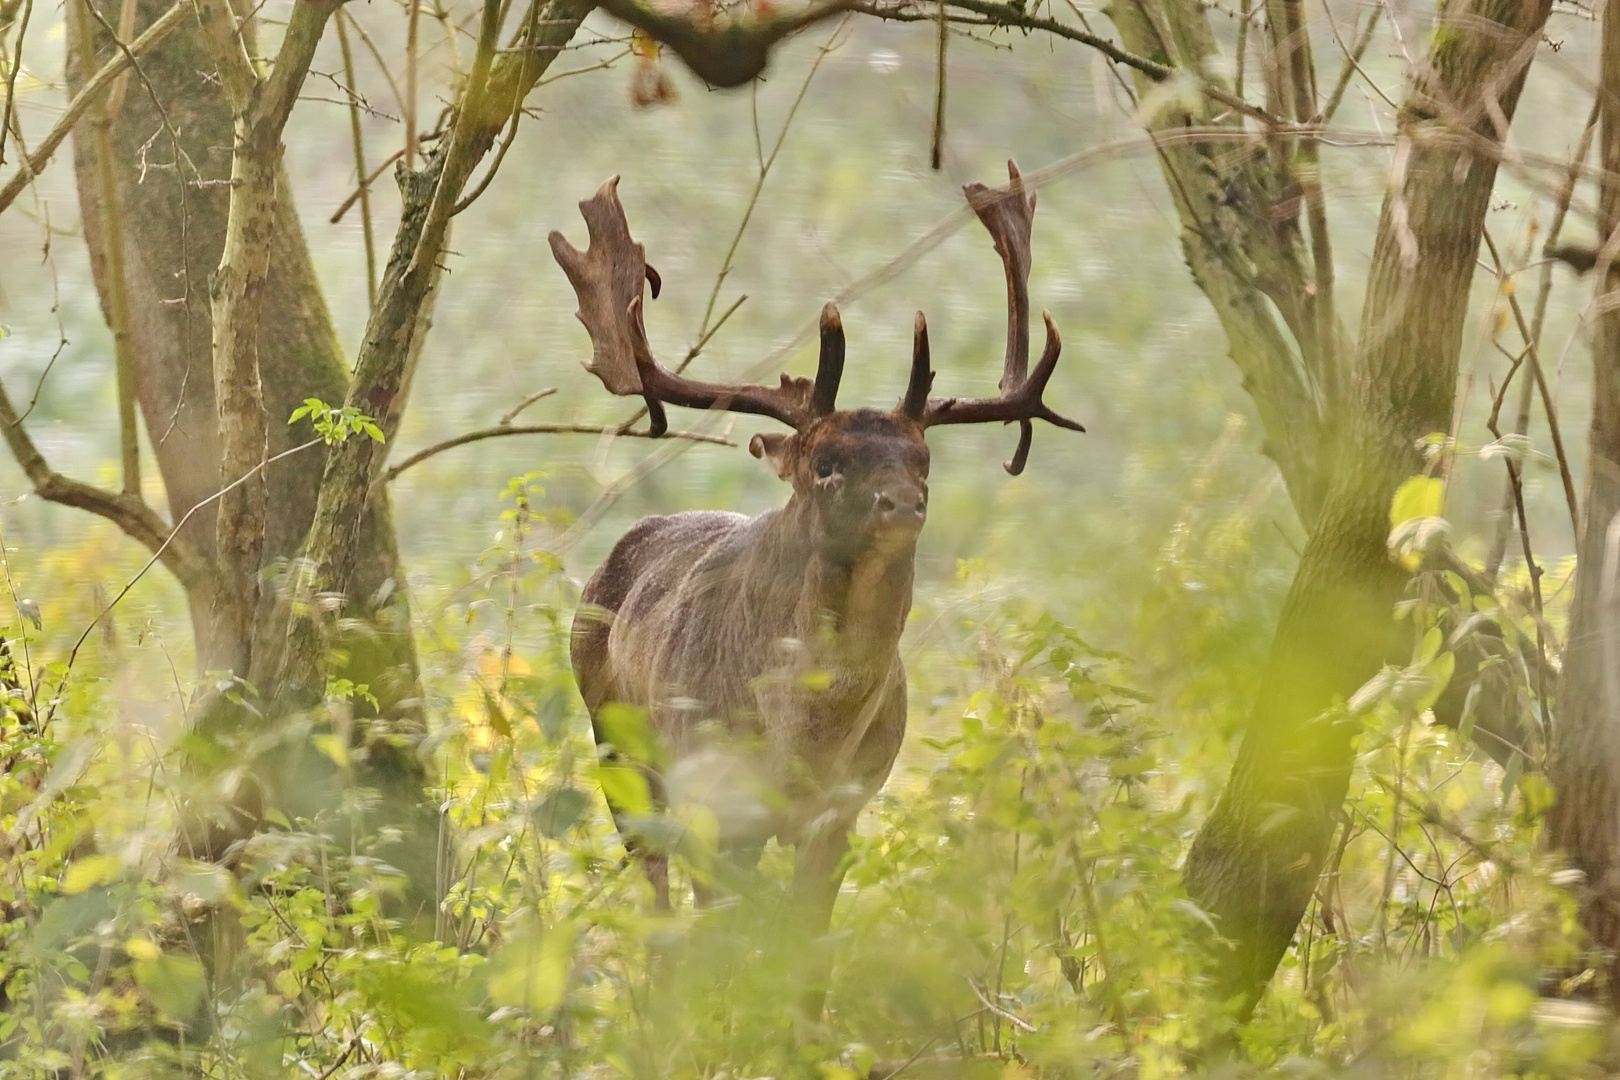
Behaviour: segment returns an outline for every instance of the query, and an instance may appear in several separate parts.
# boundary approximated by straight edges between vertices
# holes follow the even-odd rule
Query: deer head
[[[1009,162],[1010,184],[999,190],[972,183],[963,192],[992,237],[1005,269],[1008,300],[1008,335],[999,395],[990,399],[931,398],[933,378],[925,316],[916,314],[911,375],[903,399],[891,410],[838,410],[836,400],[845,359],[845,340],[840,314],[831,302],[821,312],[819,366],[814,380],[783,374],[777,386],[700,382],[670,371],[653,356],[643,322],[644,284],[656,299],[662,283],[629,231],[614,176],[580,206],[589,234],[589,248],[580,252],[557,231],[550,234],[551,249],[579,296],[578,316],[593,339],[593,359],[585,365],[613,394],[643,396],[655,436],[667,430],[664,404],[767,416],[792,428],[792,432],[754,435],[749,449],[793,485],[796,500],[814,508],[825,528],[819,532],[833,554],[913,542],[926,517],[929,453],[923,437],[927,428],[952,424],[1018,422],[1021,431],[1013,457],[1003,467],[1016,476],[1027,464],[1035,418],[1078,432],[1086,429],[1046,407],[1041,397],[1060,355],[1061,341],[1053,319],[1045,312],[1046,346],[1033,372],[1028,371],[1030,237],[1036,197],[1026,193],[1016,164]]]

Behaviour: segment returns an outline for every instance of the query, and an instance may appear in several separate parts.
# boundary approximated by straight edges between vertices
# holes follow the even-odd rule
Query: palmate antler
[[[585,365],[615,395],[641,395],[646,401],[653,435],[668,430],[663,404],[768,416],[799,430],[834,411],[846,353],[844,334],[838,309],[829,302],[822,311],[820,360],[815,380],[783,375],[778,386],[711,383],[688,379],[662,366],[652,354],[643,323],[643,284],[650,283],[656,299],[660,280],[645,261],[644,248],[631,237],[614,176],[580,206],[590,236],[588,248],[582,253],[555,230],[549,237],[552,249],[579,297],[578,315],[593,341],[593,359]],[[1073,431],[1086,429],[1046,407],[1041,396],[1055,369],[1062,343],[1050,315],[1045,312],[1046,346],[1034,372],[1028,373],[1030,240],[1035,197],[1026,195],[1017,165],[1009,161],[1010,185],[996,190],[976,183],[963,188],[968,200],[990,233],[1005,266],[1008,297],[1008,334],[1000,397],[983,399],[929,398],[933,379],[925,317],[917,313],[911,380],[898,410],[924,428],[950,424],[1020,422],[1020,437],[1014,456],[1003,466],[1014,476],[1024,470],[1032,440],[1032,420],[1040,419]]]
[[[799,429],[834,410],[843,367],[845,347],[841,318],[832,303],[825,306],[821,321],[821,357],[815,381],[782,374],[779,386],[710,383],[688,379],[665,368],[652,354],[643,323],[642,280],[652,282],[655,299],[659,290],[658,278],[645,263],[644,247],[632,239],[616,189],[619,177],[614,175],[590,198],[579,203],[590,236],[588,249],[582,253],[555,230],[548,236],[553,253],[574,286],[580,305],[577,314],[593,341],[593,359],[586,366],[615,395],[641,394],[647,403],[652,434],[661,435],[668,427],[661,403],[701,409],[716,409],[767,416]]]
[[[1029,325],[1028,284],[1032,223],[1036,200],[1034,193],[1026,194],[1016,162],[1008,161],[1009,185],[998,189],[975,183],[963,187],[968,201],[989,232],[1005,267],[1008,299],[1008,330],[1000,397],[990,399],[928,398],[932,380],[925,316],[920,311],[917,315],[911,378],[900,410],[925,428],[937,425],[1019,421],[1020,435],[1015,454],[1003,467],[1014,476],[1024,471],[1032,441],[1032,420],[1041,419],[1065,429],[1083,432],[1084,427],[1046,407],[1041,396],[1055,368],[1061,349],[1061,339],[1049,312],[1042,311],[1047,335],[1043,354],[1032,375],[1028,373]]]

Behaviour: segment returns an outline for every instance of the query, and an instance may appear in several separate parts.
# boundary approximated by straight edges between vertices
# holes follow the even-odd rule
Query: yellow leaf
[[[62,891],[67,894],[76,894],[84,892],[92,887],[110,883],[119,876],[123,868],[123,860],[117,856],[101,854],[89,856],[75,861],[69,868],[62,881]]]
[[[1390,523],[1392,528],[1414,518],[1443,516],[1444,484],[1438,477],[1412,476],[1402,483],[1394,495],[1390,513]]]

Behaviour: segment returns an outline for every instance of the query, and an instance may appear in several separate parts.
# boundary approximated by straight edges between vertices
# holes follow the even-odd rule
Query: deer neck
[[[825,533],[815,507],[795,497],[774,522],[785,549],[793,551],[798,591],[793,610],[794,636],[809,645],[820,661],[844,668],[873,668],[880,675],[890,666],[912,602],[916,538],[889,544],[875,543],[847,558],[832,558],[816,540]]]

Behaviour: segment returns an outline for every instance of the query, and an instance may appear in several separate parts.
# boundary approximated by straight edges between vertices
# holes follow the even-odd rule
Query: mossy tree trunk
[[[85,234],[104,314],[129,341],[141,420],[175,522],[220,490],[223,448],[213,366],[211,284],[226,244],[234,124],[231,109],[210,76],[215,70],[195,21],[189,20],[140,64],[150,85],[133,76],[107,127],[110,167],[101,162],[87,123],[72,142]],[[389,817],[413,817],[425,776],[410,747],[423,728],[417,661],[387,491],[379,488],[361,511],[353,537],[356,569],[345,614],[368,627],[347,641],[348,666],[339,673],[377,696],[377,709],[357,700],[361,732],[387,733],[390,738],[370,738],[356,781],[382,789],[386,801],[401,808]],[[349,391],[348,367],[277,156],[272,168],[278,197],[268,201],[263,240],[268,269],[259,297],[257,348],[264,440],[261,458],[276,455],[315,437],[309,421],[285,422],[306,397],[341,403]],[[262,470],[265,513],[253,568],[263,587],[247,619],[221,619],[223,574],[206,573],[187,588],[199,675],[232,673],[245,681],[260,674],[245,665],[285,637],[287,616],[276,587],[302,548],[313,516],[327,451],[319,446],[280,461]],[[274,799],[290,812],[315,808],[332,790],[320,774],[329,764],[301,750],[262,762],[266,774],[304,777],[278,793],[265,778],[252,800]],[[74,89],[115,53],[110,33],[78,0],[68,0],[70,40],[90,39],[95,56],[69,50],[68,79]],[[196,513],[181,531],[184,541],[212,566],[219,566],[218,525],[221,501]],[[209,709],[211,733],[226,737],[252,715]],[[136,33],[167,9],[163,2],[139,0]],[[278,687],[255,680],[260,710],[274,714]],[[107,26],[117,26],[120,3],[97,0]]]
[[[1190,109],[1180,97],[1146,116],[1183,228],[1183,247],[1195,279],[1214,304],[1265,429],[1267,452],[1277,461],[1309,538],[1284,607],[1262,686],[1228,783],[1189,853],[1184,876],[1190,895],[1215,916],[1233,948],[1218,961],[1220,991],[1248,1015],[1297,930],[1325,861],[1351,776],[1353,725],[1340,707],[1396,650],[1393,610],[1410,577],[1387,552],[1390,506],[1398,484],[1424,467],[1417,440],[1450,428],[1467,299],[1500,150],[1500,133],[1488,114],[1487,99],[1511,119],[1550,6],[1545,0],[1469,0],[1442,10],[1427,57],[1398,116],[1396,161],[1401,162],[1381,214],[1358,343],[1352,345],[1332,315],[1332,264],[1315,151],[1308,133],[1244,137],[1244,118],[1207,98]],[[1204,7],[1189,0],[1117,0],[1108,10],[1128,51],[1185,71],[1207,73],[1217,45]],[[1314,73],[1289,0],[1267,3],[1267,106],[1274,118],[1303,125],[1323,122]],[[1178,131],[1213,129],[1229,138],[1178,138]],[[1143,75],[1136,82],[1145,99],[1156,83]]]

